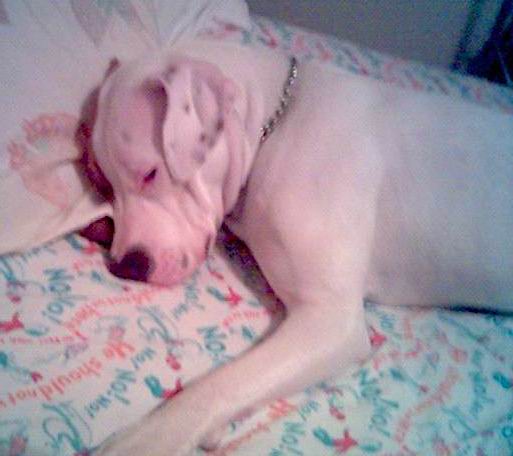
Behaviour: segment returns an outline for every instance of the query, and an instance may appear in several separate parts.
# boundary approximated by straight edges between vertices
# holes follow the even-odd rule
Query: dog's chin
[[[172,244],[163,248],[151,248],[145,243],[134,244],[120,255],[114,252],[108,264],[110,272],[118,277],[129,280],[145,282],[156,285],[168,287],[179,285],[188,279],[206,259],[215,239],[213,235],[198,236],[194,243],[189,242],[186,247]]]
[[[186,282],[187,280],[193,274],[179,274],[181,275],[175,274],[172,275],[168,274],[155,274],[150,276],[147,282],[153,285],[164,287],[173,287],[178,286]]]
[[[152,284],[161,286],[170,287],[180,285],[188,280],[206,260],[215,241],[215,234],[207,234],[198,237],[196,245],[185,250],[178,254],[175,248],[161,250],[156,252],[146,281]]]
[[[186,267],[177,268],[165,263],[157,266],[148,276],[147,282],[154,285],[169,287],[179,286],[187,281],[201,265],[207,257],[203,256],[201,258],[197,257],[191,259]]]

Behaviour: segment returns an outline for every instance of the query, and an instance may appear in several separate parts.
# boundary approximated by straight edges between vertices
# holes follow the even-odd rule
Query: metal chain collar
[[[283,88],[282,94],[280,98],[280,104],[273,114],[261,128],[261,132],[260,145],[264,142],[274,130],[277,125],[286,112],[291,100],[291,89],[297,78],[298,72],[298,63],[296,58],[293,55],[290,59],[290,64],[288,76]]]

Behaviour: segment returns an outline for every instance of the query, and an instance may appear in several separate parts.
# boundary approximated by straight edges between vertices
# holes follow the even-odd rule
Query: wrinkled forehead
[[[97,161],[104,166],[115,165],[130,168],[147,166],[156,157],[152,157],[158,147],[158,133],[157,117],[164,115],[157,111],[160,104],[153,102],[152,97],[158,96],[141,84],[125,84],[122,80],[118,85],[116,79],[101,93],[98,108],[98,115],[93,137],[93,145],[97,153]]]
[[[142,70],[138,69],[141,66],[136,62],[128,62],[120,65],[109,73],[108,77],[103,82],[100,88],[98,99],[97,116],[93,139],[95,146],[100,145],[106,133],[115,126],[117,121],[124,121],[126,116],[122,114],[127,113],[127,105],[130,101],[131,95],[141,83],[144,77]]]

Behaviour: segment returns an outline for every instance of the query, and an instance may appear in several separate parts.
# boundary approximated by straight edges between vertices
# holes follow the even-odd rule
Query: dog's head
[[[243,140],[242,123],[235,111],[236,86],[213,65],[183,57],[176,57],[164,65],[154,62],[146,64],[134,63],[111,68],[99,92],[96,118],[92,135],[92,147],[85,155],[86,171],[96,189],[113,204],[114,236],[111,248],[112,263],[110,268],[113,273],[122,277],[165,285],[178,283],[191,274],[206,257],[225,213],[234,203],[242,182],[233,182],[240,178],[240,160],[234,150],[241,147]]]

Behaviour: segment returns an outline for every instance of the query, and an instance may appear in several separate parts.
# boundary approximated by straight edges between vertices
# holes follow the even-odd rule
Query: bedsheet
[[[27,252],[0,257],[0,456],[91,455],[94,448],[112,432],[141,418],[162,401],[174,397],[192,379],[234,358],[264,337],[279,321],[283,314],[281,305],[262,278],[247,249],[225,230],[209,260],[182,286],[170,289],[120,280],[110,275],[105,267],[101,248],[73,234]],[[249,418],[232,423],[216,455],[453,455],[513,455],[513,317],[437,309],[413,309],[378,306],[366,303],[366,314],[374,355],[361,366],[355,366],[337,378],[312,387],[302,393],[273,402]],[[379,78],[410,89],[436,91],[513,111],[513,96],[510,91],[473,79],[397,59],[257,16],[250,31],[221,21],[203,33],[214,38],[238,41],[245,45],[280,47],[294,53],[301,59],[316,59],[344,70]]]

